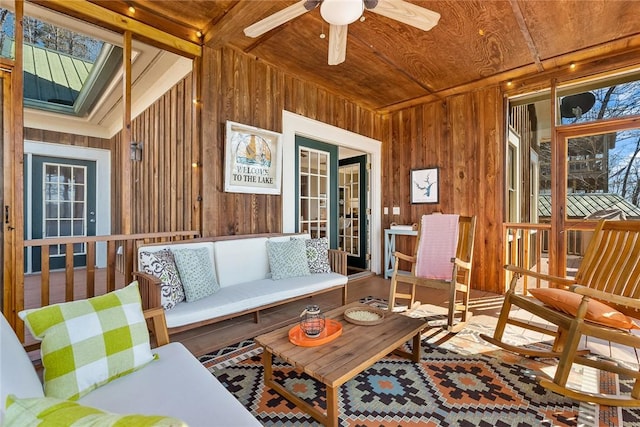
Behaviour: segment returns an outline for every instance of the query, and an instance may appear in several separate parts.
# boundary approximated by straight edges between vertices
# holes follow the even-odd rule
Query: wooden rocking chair
[[[637,328],[630,318],[640,318],[640,221],[601,221],[598,224],[575,278],[571,279],[546,275],[512,266],[504,267],[515,273],[505,297],[499,319],[493,337],[481,335],[485,340],[508,350],[528,356],[541,357],[560,357],[554,379],[538,378],[543,387],[576,400],[611,406],[640,406],[640,371],[626,368],[617,363],[587,356],[588,350],[577,350],[582,337],[592,337],[640,349],[640,336],[630,332],[630,328]],[[568,376],[574,363],[629,376],[635,380],[630,397],[613,395],[589,393],[567,387]],[[503,343],[503,336],[507,323],[547,334],[553,334],[555,337],[551,351],[538,351]],[[561,289],[546,288],[531,290],[538,298],[515,294],[516,282],[523,274],[559,285]],[[539,326],[529,324],[509,317],[513,304],[557,326],[556,330],[552,332]]]
[[[394,311],[397,299],[408,300],[408,308],[412,307],[415,300],[416,286],[421,286],[449,291],[447,322],[446,329],[451,332],[457,332],[462,329],[472,315],[468,310],[476,218],[467,216],[435,214],[423,216],[421,220],[414,252],[415,256],[411,256],[398,252],[394,253],[395,261],[391,281],[388,311]],[[447,236],[441,241],[441,235],[431,237],[438,240],[430,240],[429,232],[425,228],[425,224],[434,219],[438,222],[441,218],[446,224],[457,219],[457,235]],[[425,255],[428,251],[427,245],[442,245],[447,246],[446,250],[451,252],[454,256],[446,255],[444,260],[434,260],[439,266],[422,268],[425,262],[429,264],[431,260],[425,260]],[[409,261],[412,265],[410,273],[398,270],[400,260]],[[398,292],[398,283],[410,284],[408,293]],[[420,274],[424,272],[432,272],[440,268],[443,274],[430,275]],[[460,314],[459,322],[454,324],[456,319],[456,313]]]

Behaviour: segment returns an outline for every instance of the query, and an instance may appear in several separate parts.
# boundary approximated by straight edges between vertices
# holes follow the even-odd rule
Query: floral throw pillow
[[[305,238],[307,260],[309,269],[311,273],[327,273],[331,272],[328,256],[328,252],[329,246],[327,237],[306,239]]]
[[[185,300],[185,295],[183,287],[175,262],[174,257],[171,251],[166,249],[155,252],[140,251],[140,258],[142,271],[152,275],[160,279],[162,283],[161,288],[161,304],[165,310],[169,310],[176,306],[176,304]]]

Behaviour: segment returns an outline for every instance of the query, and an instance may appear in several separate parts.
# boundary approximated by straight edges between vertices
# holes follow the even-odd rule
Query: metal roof
[[[29,99],[66,105],[73,105],[78,97],[83,86],[89,76],[93,62],[77,58],[70,55],[25,43],[24,48],[24,97]]]
[[[89,77],[94,62],[78,58],[74,56],[31,44],[24,43],[24,98],[34,100],[72,106],[77,99],[83,86]],[[2,56],[13,57],[14,47],[14,39],[5,36],[2,45]]]
[[[627,218],[640,218],[640,207],[635,206],[617,194],[603,194],[571,193],[567,195],[567,216],[570,218],[585,218],[589,216],[606,211],[618,211]],[[540,195],[539,199],[538,208],[539,217],[551,217],[551,195]]]

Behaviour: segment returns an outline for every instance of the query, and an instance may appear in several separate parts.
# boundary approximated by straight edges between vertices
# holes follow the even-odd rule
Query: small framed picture
[[[439,203],[439,169],[436,167],[430,167],[432,168],[416,169],[411,170],[411,204],[426,203]]]

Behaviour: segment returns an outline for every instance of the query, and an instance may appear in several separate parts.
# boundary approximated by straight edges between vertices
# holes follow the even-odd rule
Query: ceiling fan
[[[352,23],[359,19],[365,9],[378,14],[426,31],[434,27],[439,22],[440,14],[403,0],[303,0],[283,9],[255,23],[244,29],[245,36],[255,38],[295,18],[320,6],[320,13],[323,19],[330,24],[329,33],[328,65],[336,65],[344,62],[346,55],[347,32],[348,24]]]

